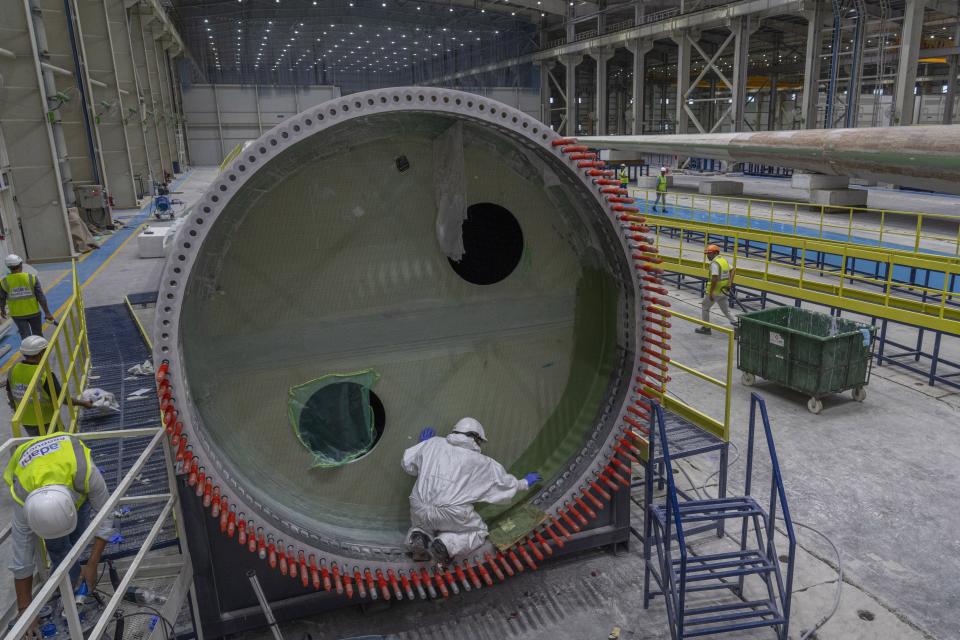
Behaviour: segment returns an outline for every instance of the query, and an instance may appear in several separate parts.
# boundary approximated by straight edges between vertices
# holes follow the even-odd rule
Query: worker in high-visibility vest
[[[25,397],[27,389],[36,372],[43,354],[49,343],[43,336],[29,336],[22,341],[20,350],[23,358],[12,367],[7,379],[7,397],[11,410],[15,411]],[[59,396],[62,387],[55,374],[51,371],[43,374],[36,388],[39,399],[39,413],[32,398],[27,398],[27,407],[22,416],[22,426],[29,436],[38,436],[42,425],[49,425],[55,413],[55,399],[51,395],[50,389],[52,385],[54,396]],[[92,408],[93,404],[77,397],[73,403],[86,408]]]
[[[629,175],[626,164],[622,164],[620,168],[619,174],[619,178],[620,184],[621,189],[627,189],[629,182]]]
[[[666,212],[666,198],[668,181],[667,176],[667,167],[661,167],[659,176],[657,176],[656,189],[656,196],[655,201],[653,204],[652,211],[657,212],[657,205],[660,204],[663,212]]]
[[[701,316],[702,321],[710,321],[710,310],[715,303],[730,323],[736,325],[739,321],[730,313],[728,299],[734,280],[735,270],[726,259],[720,255],[720,250],[717,245],[711,244],[704,249],[709,263],[709,277],[707,282],[705,295],[702,301]],[[711,335],[711,328],[704,326],[696,328],[695,333],[706,335]]]
[[[47,304],[47,300],[36,275],[23,271],[23,259],[14,253],[5,257],[5,264],[10,272],[0,280],[0,317],[6,319],[8,315],[12,317],[18,329],[21,339],[34,335],[42,335],[43,316],[41,316],[41,309],[50,323],[57,324]]]
[[[2,475],[14,502],[11,533],[13,545],[9,568],[13,573],[18,610],[21,614],[30,604],[33,598],[32,585],[36,562],[36,537],[42,538],[53,567],[57,567],[65,558],[100,509],[107,503],[109,493],[103,477],[92,461],[90,451],[80,439],[65,433],[57,433],[32,439],[20,445],[14,452]],[[108,517],[99,525],[88,561],[81,567],[75,565],[69,570],[72,581],[77,588],[84,581],[91,593],[96,585],[98,564],[106,544],[112,535],[112,519]]]

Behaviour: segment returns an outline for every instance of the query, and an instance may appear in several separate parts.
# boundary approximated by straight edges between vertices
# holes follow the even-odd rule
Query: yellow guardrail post
[[[82,292],[74,261],[71,265],[73,288],[73,293],[64,306],[64,312],[48,340],[49,345],[40,358],[33,376],[27,385],[11,420],[11,426],[14,437],[23,437],[25,414],[41,436],[60,430],[72,432],[76,430],[78,409],[74,402],[72,390],[82,391],[87,379],[90,364],[89,351],[82,300]],[[65,425],[60,413],[65,403],[71,420]],[[44,418],[44,405],[48,406],[51,413],[49,419]],[[60,393],[56,392],[55,377],[60,383]]]
[[[669,360],[670,370],[682,371],[721,389],[724,395],[722,419],[717,419],[698,409],[667,393],[662,394],[649,387],[645,388],[659,396],[664,407],[681,416],[705,431],[723,439],[724,442],[729,442],[730,430],[730,413],[733,367],[734,330],[726,327],[669,309],[668,310],[655,305],[652,308],[669,314],[672,319],[678,319],[724,333],[727,338],[727,352],[725,372],[725,380],[720,380],[681,362],[671,356]],[[661,346],[661,352],[666,352]],[[664,384],[665,391],[668,385]]]

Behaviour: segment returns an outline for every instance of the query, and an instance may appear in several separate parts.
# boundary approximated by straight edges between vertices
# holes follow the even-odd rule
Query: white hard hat
[[[22,354],[30,356],[42,353],[47,347],[49,343],[45,337],[37,335],[30,335],[21,342],[20,350]]]
[[[19,266],[23,263],[23,259],[19,256],[15,254],[9,254],[5,259],[5,265],[11,268]]]
[[[465,417],[458,421],[453,428],[453,433],[468,434],[474,434],[478,436],[482,442],[486,442],[485,432],[482,425],[475,419],[471,417]]]
[[[667,170],[667,168],[665,167],[661,167],[660,170],[662,172],[666,172]]]
[[[63,537],[74,531],[77,525],[77,513],[73,495],[69,488],[63,485],[55,484],[41,487],[29,493],[24,503],[24,509],[28,525],[39,537],[46,539],[54,539]]]

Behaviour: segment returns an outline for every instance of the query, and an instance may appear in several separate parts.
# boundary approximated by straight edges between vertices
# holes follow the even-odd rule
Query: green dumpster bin
[[[875,328],[870,325],[794,307],[776,307],[741,315],[737,357],[743,383],[749,387],[759,377],[810,396],[807,409],[816,414],[822,409],[821,396],[851,390],[854,399],[861,402],[867,397],[864,387],[868,384],[871,367]]]

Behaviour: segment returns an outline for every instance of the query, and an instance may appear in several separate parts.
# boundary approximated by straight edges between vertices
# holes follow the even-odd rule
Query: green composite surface
[[[213,226],[184,291],[181,351],[192,398],[207,437],[245,487],[299,525],[325,536],[375,544],[400,544],[409,522],[408,498],[414,479],[401,470],[400,459],[426,425],[445,435],[459,418],[472,415],[484,424],[489,441],[483,450],[519,476],[535,469],[548,478],[558,472],[582,446],[606,402],[605,392],[618,364],[624,296],[596,227],[599,211],[549,161],[489,128],[465,124],[463,151],[466,201],[494,203],[511,211],[523,230],[523,255],[514,272],[497,284],[478,286],[459,278],[437,245],[435,188],[439,167],[433,142],[453,121],[423,114],[395,114],[355,121],[298,145],[253,176]],[[287,402],[290,388],[332,372],[355,372],[369,369],[380,375],[371,389],[383,403],[386,417],[383,434],[370,452],[349,464],[319,469],[288,423]],[[515,505],[483,506],[481,511],[493,526]],[[407,171],[398,172],[395,160],[402,155],[410,162]]]
[[[805,394],[817,397],[865,385],[868,377],[872,346],[865,345],[861,328],[868,328],[872,334],[875,328],[849,320],[794,307],[776,307],[741,315],[738,348],[738,369]]]

